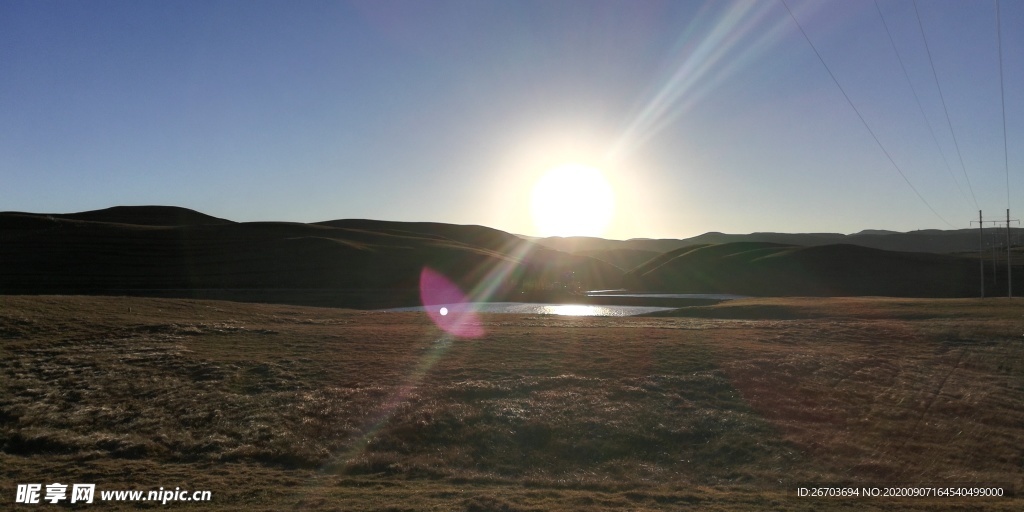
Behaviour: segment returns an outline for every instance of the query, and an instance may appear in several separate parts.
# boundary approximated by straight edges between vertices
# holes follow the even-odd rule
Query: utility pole
[[[1012,222],[1020,222],[1016,219],[1010,219],[1009,212],[1007,208],[1007,217],[1005,221],[983,221],[982,213],[979,209],[979,221],[971,221],[971,225],[975,222],[979,222],[979,257],[981,269],[981,297],[984,298],[984,257],[983,252],[984,238],[983,225],[986,222],[996,225],[1005,222],[1007,230],[1006,232],[1007,256],[1007,275],[1008,297],[1013,297],[1012,292],[1012,286],[1010,238],[1011,229],[1010,227]],[[993,263],[993,275],[995,279],[996,260],[994,256]]]
[[[999,244],[996,244],[996,237],[997,239],[1000,233],[995,233],[995,238],[989,236],[988,238],[992,241],[988,243],[992,248],[992,284],[994,285],[997,279],[996,275],[995,270],[999,265],[999,252],[994,248]],[[994,226],[997,222],[993,220],[988,221]]]
[[[984,238],[982,214],[982,210],[979,210],[979,252],[980,274],[980,298],[985,298],[984,287],[984,251],[983,247],[984,243]]]

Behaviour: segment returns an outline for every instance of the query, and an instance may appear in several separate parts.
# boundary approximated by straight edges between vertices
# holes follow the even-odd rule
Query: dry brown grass
[[[1024,489],[1024,321],[1015,302],[884,299],[759,299],[700,309],[704,315],[733,318],[583,318],[484,315],[485,338],[454,341],[441,335],[424,315],[165,299],[2,296],[0,304],[0,498],[11,503],[17,482],[95,483],[105,489],[175,487],[212,490],[215,502],[194,508],[356,510],[624,510],[696,508],[718,510],[864,508],[920,510],[962,506],[1007,510],[1020,509],[1020,499],[810,500],[793,496],[799,483],[917,484],[1011,484]]]

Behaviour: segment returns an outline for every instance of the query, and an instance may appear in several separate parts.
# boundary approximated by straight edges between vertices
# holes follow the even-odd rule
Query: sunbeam
[[[776,16],[766,30],[766,18],[777,8],[773,2],[739,2],[733,4],[725,11],[717,15],[710,12],[710,5],[697,15],[677,40],[675,56],[669,60],[665,81],[650,100],[646,102],[609,150],[606,159],[615,161],[639,147],[670,125],[733,74],[764,53],[781,37],[787,28],[784,17]]]
[[[465,294],[445,276],[429,268],[424,268],[421,273],[421,299],[430,319],[445,333],[434,342],[415,367],[373,417],[361,430],[361,434],[350,442],[345,451],[335,456],[324,469],[330,471],[341,471],[361,455],[373,438],[388,421],[400,405],[406,402],[419,386],[423,379],[442,357],[446,351],[457,338],[479,338],[485,334],[479,319],[478,312],[471,307],[461,308],[445,308],[446,304],[483,302],[492,297],[504,286],[523,260],[533,249],[533,243],[524,241],[508,249],[511,258],[500,260],[492,267],[476,269],[469,274],[478,276],[478,284],[469,294]]]
[[[406,403],[433,366],[441,359],[444,353],[451,344],[452,340],[451,335],[445,334],[434,342],[417,365],[409,374],[397,389],[363,427],[360,435],[352,440],[345,451],[337,455],[323,468],[327,471],[342,471],[362,454],[374,437],[387,423],[402,404]]]

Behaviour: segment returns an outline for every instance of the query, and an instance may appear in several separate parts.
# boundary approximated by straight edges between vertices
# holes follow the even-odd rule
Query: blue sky
[[[1024,150],[1024,1],[1001,2],[1008,157],[1005,161],[994,2],[922,0],[916,6],[930,46],[925,47],[912,0],[877,0],[922,106],[918,106],[873,1],[787,1],[822,57],[883,146],[921,197],[907,184],[858,118],[779,0],[726,1],[326,1],[0,1],[0,210],[61,213],[132,204],[178,205],[236,221],[275,220],[311,222],[349,217],[479,224],[521,234],[536,234],[528,209],[531,187],[549,167],[574,160],[601,167],[616,192],[615,213],[606,238],[687,237],[710,231],[844,232],[966,227],[981,208],[989,219],[1006,215],[1008,160],[1011,209],[1022,208]],[[928,51],[946,104],[944,110],[929,61]]]

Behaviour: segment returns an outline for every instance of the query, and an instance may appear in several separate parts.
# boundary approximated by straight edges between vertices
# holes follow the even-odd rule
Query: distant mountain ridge
[[[608,262],[625,271],[629,270],[654,258],[658,257],[661,253],[655,251],[636,249],[611,249],[609,250],[590,250],[578,251],[573,254],[584,255]]]
[[[116,206],[111,208],[68,214],[50,214],[51,217],[75,220],[154,226],[207,225],[218,225],[235,224],[235,222],[215,217],[186,208],[170,206]]]
[[[409,222],[387,221],[360,219],[343,219],[314,223],[316,225],[355,230],[362,230],[399,235],[413,235],[448,239],[471,245],[500,250],[507,250],[523,242],[522,238],[496,229],[477,225],[458,225],[430,222]]]
[[[869,231],[852,235],[755,233],[747,236],[710,233],[684,240],[608,240],[588,238],[530,240],[495,229],[477,225],[345,219],[308,224],[293,222],[233,222],[183,208],[154,206],[133,206],[67,214],[0,213],[0,293],[86,293],[200,297],[369,308],[418,304],[418,279],[424,267],[440,272],[478,300],[581,300],[583,290],[625,288],[641,292],[718,293],[772,296],[813,295],[872,295],[942,297],[973,296],[978,293],[978,258],[923,251],[894,251],[832,241],[882,241],[899,247],[950,247],[966,234],[976,243],[977,231],[889,233]],[[1006,268],[987,264],[986,291],[998,294]],[[1024,270],[1014,271],[1016,289],[1024,290]]]
[[[568,252],[593,252],[623,249],[651,251],[662,253],[688,246],[704,244],[720,244],[738,242],[758,242],[810,246],[837,244],[846,244],[890,251],[941,253],[974,252],[979,249],[979,229],[962,229],[958,230],[922,230],[903,233],[883,230],[866,230],[848,235],[837,233],[771,233],[729,234],[711,232],[685,239],[645,239],[611,240],[588,237],[550,237],[536,240],[541,245]],[[994,242],[1005,247],[1005,229],[998,230],[986,229],[985,244]],[[1024,228],[1012,228],[1011,233],[1011,243],[1017,247],[1024,238]]]
[[[620,287],[623,271],[603,261],[549,249],[492,228],[434,223],[408,223],[364,220],[342,220],[311,224],[288,222],[232,222],[184,209],[165,207],[120,207],[92,212],[53,215],[12,212],[0,213],[0,293],[123,293],[188,295],[194,290],[277,290],[276,297],[288,290],[320,290],[289,294],[289,302],[366,307],[418,304],[419,273],[427,267],[443,274],[466,291],[485,290],[484,299],[510,298],[514,294],[546,294],[576,289]],[[325,300],[310,301],[314,294]]]
[[[795,296],[845,296],[864,295],[940,297],[957,297],[974,296],[979,293],[978,268],[977,260],[938,254],[888,251],[847,244],[822,245],[809,247],[766,242],[733,242],[681,248],[664,254],[627,272],[625,279],[627,286],[631,287],[681,293],[730,293],[759,296],[770,295]],[[990,292],[997,288],[994,282]]]

